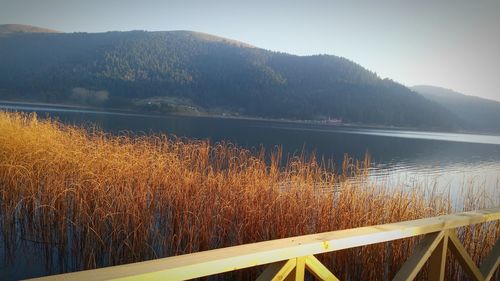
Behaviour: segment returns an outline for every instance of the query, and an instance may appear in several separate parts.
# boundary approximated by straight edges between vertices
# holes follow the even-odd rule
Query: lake
[[[380,129],[271,121],[206,117],[162,116],[108,112],[70,108],[62,108],[12,103],[0,103],[0,109],[35,112],[41,117],[47,116],[58,119],[65,123],[90,126],[94,124],[106,131],[116,134],[125,133],[141,134],[162,133],[198,139],[210,139],[211,143],[223,140],[252,149],[263,147],[269,151],[280,145],[286,155],[298,155],[303,152],[307,154],[315,153],[319,157],[331,158],[339,165],[345,154],[362,159],[367,152],[373,161],[369,176],[375,181],[385,181],[399,187],[408,188],[423,187],[437,187],[441,192],[464,188],[474,188],[474,186],[485,186],[495,194],[492,199],[497,205],[500,200],[500,136]],[[0,258],[0,275],[10,280],[43,274],[43,268],[36,261],[36,256],[32,254],[19,254],[23,259],[16,262],[16,266],[8,265]],[[32,267],[30,271],[23,270]]]

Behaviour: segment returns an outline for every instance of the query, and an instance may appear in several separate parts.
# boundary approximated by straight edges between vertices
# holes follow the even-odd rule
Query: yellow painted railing
[[[500,220],[500,207],[415,220],[307,235],[224,248],[184,255],[130,264],[44,277],[33,280],[86,280],[90,281],[103,280],[183,280],[206,276],[261,265],[270,264],[259,277],[258,280],[303,280],[305,270],[310,271],[318,280],[339,280],[313,255],[422,235],[425,235],[393,280],[413,280],[425,263],[429,261],[429,275],[435,280],[444,280],[446,254],[449,249],[460,263],[471,280],[490,280],[500,264],[500,239],[498,239],[491,252],[478,269],[455,234],[455,228],[492,221]]]

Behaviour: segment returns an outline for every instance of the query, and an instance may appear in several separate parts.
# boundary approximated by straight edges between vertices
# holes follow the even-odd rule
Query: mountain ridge
[[[479,96],[462,93],[453,89],[449,88],[431,85],[424,84],[420,84],[419,85],[415,85],[408,87],[419,92],[421,91],[424,92],[426,91],[426,89],[430,90],[435,89],[433,90],[437,90],[441,93],[435,93],[439,95],[444,95],[451,96],[455,95],[463,96],[469,98],[473,98],[482,100],[487,102],[500,103],[500,101],[495,99],[487,98]]]
[[[500,102],[475,96],[463,94],[450,89],[428,85],[416,85],[410,88],[430,100],[439,104],[457,116],[465,126],[466,129],[474,129],[489,132],[500,132]]]
[[[188,110],[219,114],[300,120],[321,120],[338,119],[347,123],[452,130],[459,128],[452,113],[446,109],[390,79],[382,79],[373,72],[348,59],[332,55],[300,56],[261,49],[245,43],[204,33],[189,31],[122,31],[99,33],[21,33],[14,36],[5,36],[0,39],[0,60],[4,62],[0,67],[0,95],[7,99],[19,99],[49,102],[62,102],[167,113]]]

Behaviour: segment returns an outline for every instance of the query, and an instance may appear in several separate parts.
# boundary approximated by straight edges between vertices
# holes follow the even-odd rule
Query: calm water
[[[263,147],[270,150],[280,144],[286,154],[315,153],[326,158],[330,158],[339,163],[346,153],[353,157],[362,159],[366,153],[370,153],[373,164],[370,175],[374,180],[388,181],[402,187],[413,188],[416,182],[425,183],[429,186],[436,186],[441,190],[454,190],[462,187],[471,188],[482,184],[493,191],[493,202],[500,202],[499,186],[500,180],[500,136],[443,133],[361,128],[292,123],[272,121],[225,119],[219,118],[170,116],[166,117],[91,111],[42,107],[38,106],[13,104],[0,104],[0,109],[16,110],[30,112],[36,111],[40,116],[57,118],[66,123],[84,125],[96,124],[100,128],[113,133],[131,132],[140,134],[161,133],[174,134],[178,136],[202,139],[209,139],[214,142],[224,140],[249,148]],[[13,267],[0,263],[0,275],[10,280],[43,274],[43,269],[28,259],[22,259],[21,263],[26,264]],[[31,271],[24,271],[28,267],[32,267]],[[30,258],[37,259],[31,253]]]

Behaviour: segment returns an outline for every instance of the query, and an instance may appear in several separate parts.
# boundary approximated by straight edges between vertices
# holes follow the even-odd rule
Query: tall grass
[[[0,221],[4,243],[9,255],[15,255],[16,240],[34,241],[45,247],[48,261],[56,252],[60,259],[59,267],[62,271],[92,268],[132,262],[278,238],[428,217],[460,210],[452,210],[448,197],[441,195],[425,196],[421,190],[399,190],[371,183],[366,175],[368,161],[359,162],[346,158],[343,164],[343,173],[339,174],[313,157],[290,157],[283,160],[281,151],[253,153],[228,143],[211,144],[207,141],[185,140],[165,135],[143,136],[113,136],[98,130],[65,125],[55,121],[39,119],[34,115],[0,112]],[[417,239],[405,240],[347,250],[321,256],[322,260],[340,277],[347,280],[381,280],[393,276],[412,250]],[[460,235],[476,262],[481,261],[500,235],[500,226],[496,223],[462,229]],[[493,204],[483,196],[471,196],[462,209],[474,209]],[[450,263],[448,277],[457,281],[462,276],[455,263]],[[229,277],[242,277],[256,272],[245,271]]]

